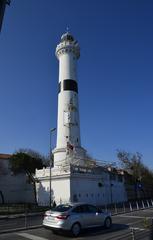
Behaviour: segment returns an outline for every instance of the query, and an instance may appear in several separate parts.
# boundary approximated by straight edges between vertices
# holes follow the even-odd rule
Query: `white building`
[[[102,167],[97,167],[96,161],[93,160],[87,157],[86,150],[81,146],[79,114],[78,97],[77,70],[76,64],[80,56],[80,49],[77,41],[68,32],[62,35],[61,40],[56,49],[56,55],[59,61],[59,82],[58,105],[57,137],[56,147],[53,151],[54,159],[54,165],[50,175],[50,169],[48,168],[40,170],[36,170],[36,178],[40,180],[37,186],[37,193],[38,203],[48,205],[50,200],[50,178],[51,180],[51,200],[56,202],[56,203],[72,201],[84,201],[100,205],[113,202],[120,202],[126,200],[126,196],[124,188],[124,181],[118,181],[118,179],[110,179],[110,173]]]
[[[29,181],[29,180],[25,173],[24,175],[23,173],[15,175],[11,172],[10,167],[10,163],[9,163],[11,156],[10,154],[0,154],[0,203],[33,203],[35,202],[34,191],[32,184]]]
[[[122,175],[116,174],[112,180],[111,173],[102,167],[92,168],[83,167],[75,166],[71,165],[67,170],[55,173],[55,171],[51,179],[52,201],[56,200],[56,203],[62,203],[72,201],[76,201],[87,202],[92,203],[98,205],[102,205],[112,203],[122,202],[127,200],[127,195],[125,191],[124,182],[124,178]],[[36,175],[39,180],[39,183],[37,183],[37,199],[39,205],[49,205],[50,187],[50,173],[49,168],[44,168],[41,170],[36,170]]]

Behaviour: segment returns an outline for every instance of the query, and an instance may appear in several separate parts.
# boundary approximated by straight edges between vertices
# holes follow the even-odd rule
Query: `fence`
[[[136,211],[148,208],[153,207],[153,200],[151,199],[147,199],[143,200],[131,201],[126,202],[110,204],[106,205],[108,204],[100,206],[101,209],[106,209],[104,210],[109,211],[113,214],[112,215],[124,213],[135,211]]]
[[[48,207],[44,206],[38,206],[34,204],[12,204],[8,203],[10,204],[0,204],[0,216],[3,215],[8,215],[8,216],[12,214],[17,214],[29,212],[29,213],[42,212],[48,209]]]
[[[118,234],[114,236],[108,238],[107,240],[142,240],[140,239],[147,240],[152,240],[153,238],[152,238],[153,236],[150,230],[142,230],[140,231],[133,228],[132,228],[128,230],[123,233]]]

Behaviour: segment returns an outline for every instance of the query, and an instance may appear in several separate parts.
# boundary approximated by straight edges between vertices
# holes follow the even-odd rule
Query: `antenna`
[[[69,33],[69,27],[68,26],[66,27],[67,33]]]

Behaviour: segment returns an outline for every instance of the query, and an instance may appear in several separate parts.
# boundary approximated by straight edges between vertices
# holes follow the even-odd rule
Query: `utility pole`
[[[3,20],[5,11],[6,4],[9,5],[10,5],[11,0],[0,0],[0,32],[1,32]]]

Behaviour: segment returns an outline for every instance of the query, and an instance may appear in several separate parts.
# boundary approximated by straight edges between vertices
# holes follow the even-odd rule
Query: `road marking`
[[[38,236],[27,233],[18,233],[15,235],[18,235],[28,239],[35,240],[49,240],[47,238],[39,237]]]
[[[138,218],[143,219],[147,217],[142,216],[137,216],[125,215],[121,215],[117,217],[119,217],[132,218],[137,218],[140,219]],[[152,217],[148,217],[146,218],[150,218]]]
[[[135,230],[144,231],[149,231],[147,229],[135,227],[133,229],[133,227],[129,229],[133,230],[131,229]]]
[[[150,214],[153,210],[153,209],[143,209],[143,212],[150,212]]]
[[[134,222],[128,223],[126,224],[130,226],[131,225],[137,224],[142,222],[139,220]]]

